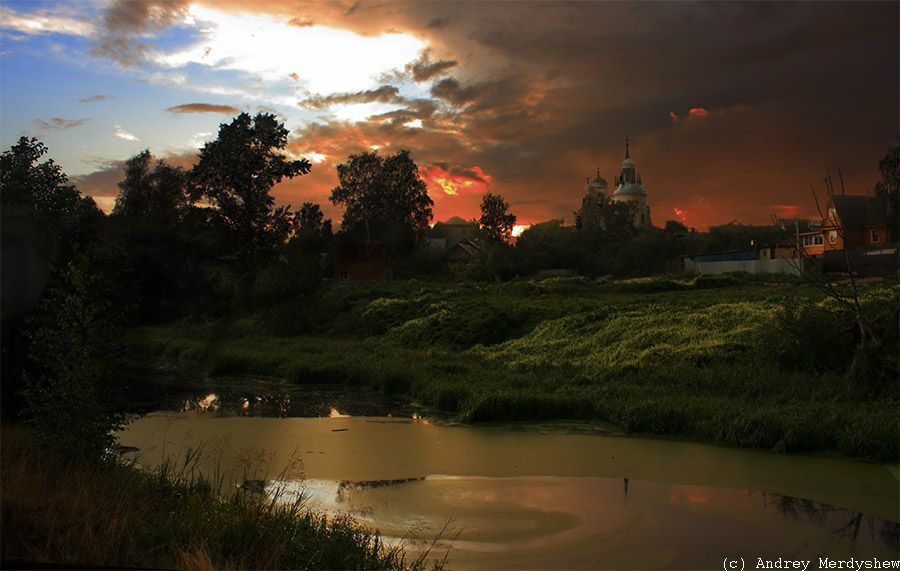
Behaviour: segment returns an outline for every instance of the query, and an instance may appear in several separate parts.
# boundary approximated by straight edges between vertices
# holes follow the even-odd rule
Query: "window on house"
[[[878,243],[880,240],[880,234],[878,229],[875,229],[871,230],[871,242],[874,243]]]
[[[837,243],[837,232],[836,230],[832,230],[828,232],[829,239],[829,243],[833,245]]]
[[[349,277],[348,271],[343,271],[339,272],[339,279],[345,280],[350,278]]]
[[[818,234],[814,236],[814,245],[823,245],[824,240],[822,234]]]

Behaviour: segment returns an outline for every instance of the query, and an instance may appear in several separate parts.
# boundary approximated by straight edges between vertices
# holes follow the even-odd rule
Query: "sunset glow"
[[[826,167],[841,169],[853,192],[868,193],[878,176],[877,161],[896,128],[898,71],[896,11],[891,3],[774,6],[769,12],[731,3],[732,17],[712,4],[701,4],[689,19],[674,2],[643,10],[626,3],[520,4],[513,20],[505,4],[481,3],[478,10],[462,10],[452,3],[352,4],[185,0],[72,4],[44,0],[7,3],[0,10],[0,33],[4,33],[1,143],[8,148],[19,136],[39,136],[78,187],[103,205],[113,205],[125,160],[146,148],[158,157],[185,164],[238,112],[273,112],[290,131],[287,151],[314,164],[310,175],[283,182],[273,190],[277,204],[317,203],[336,221],[343,213],[327,200],[337,181],[335,167],[357,152],[410,150],[441,216],[477,217],[479,197],[488,191],[504,196],[519,219],[538,221],[562,218],[569,225],[582,200],[584,179],[598,172],[610,182],[620,171],[626,136],[643,178],[654,225],[662,227],[670,217],[700,229],[738,219],[747,224],[768,224],[772,217],[813,216],[808,189]],[[838,22],[848,30],[840,41],[809,51],[810,30],[826,29]],[[852,90],[835,90],[829,79],[838,68]],[[576,51],[559,44],[559,32],[584,42]],[[635,48],[630,30],[641,28],[643,41]],[[664,66],[655,54],[668,53]]]
[[[459,166],[449,166],[445,164],[432,164],[420,169],[423,178],[431,189],[442,192],[450,196],[456,196],[461,192],[482,194],[491,188],[492,177],[483,172],[481,168],[477,166],[467,168]]]

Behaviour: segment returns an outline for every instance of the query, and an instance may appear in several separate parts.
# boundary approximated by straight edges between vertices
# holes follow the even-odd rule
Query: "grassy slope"
[[[714,442],[787,451],[835,450],[850,456],[893,461],[898,455],[897,387],[886,384],[859,389],[843,374],[854,353],[830,319],[830,303],[817,290],[789,284],[734,283],[728,278],[703,277],[679,281],[655,279],[599,284],[578,278],[489,285],[439,285],[415,283],[340,286],[323,292],[316,313],[301,316],[277,309],[265,315],[214,324],[183,324],[135,331],[134,342],[148,354],[190,364],[210,374],[254,373],[280,376],[298,383],[341,382],[370,384],[389,393],[403,393],[470,421],[563,419],[568,418],[609,420],[629,430],[685,435]],[[897,288],[878,286],[865,291],[866,304],[876,308],[897,306]],[[785,319],[785,307],[810,307],[814,321],[791,322]],[[313,323],[317,329],[294,335],[291,327]],[[804,346],[796,337],[811,336]]]

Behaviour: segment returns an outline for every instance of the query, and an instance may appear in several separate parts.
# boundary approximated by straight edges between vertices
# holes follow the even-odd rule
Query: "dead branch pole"
[[[849,297],[825,279],[818,285],[831,297],[852,311],[860,334],[860,345],[864,345],[868,339],[877,341],[873,331],[864,317],[859,298],[859,292],[854,272],[845,232],[842,223],[838,223],[838,218],[834,202],[835,191],[833,181],[830,173],[826,168],[825,187],[826,195],[834,213],[829,212],[827,217],[823,214],[817,194],[812,184],[810,185],[817,211],[823,220],[828,220],[842,242],[842,250],[851,286],[852,295]],[[843,194],[843,177],[840,176]],[[823,246],[825,241],[823,235]]]

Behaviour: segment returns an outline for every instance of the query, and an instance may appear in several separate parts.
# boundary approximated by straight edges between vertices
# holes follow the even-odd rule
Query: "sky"
[[[571,224],[584,194],[585,180],[598,172],[611,183],[620,170],[626,136],[646,190],[655,226],[674,218],[699,229],[722,223],[766,224],[777,217],[817,217],[810,184],[822,194],[825,171],[842,172],[848,194],[868,194],[879,177],[877,164],[888,145],[897,140],[900,93],[900,3],[896,2],[391,2],[298,2],[294,0],[111,0],[54,2],[4,0],[0,6],[0,142],[6,150],[21,136],[38,136],[77,186],[107,211],[113,206],[124,161],[145,149],[176,164],[190,166],[199,148],[238,113],[274,113],[291,132],[286,155],[312,161],[312,173],[283,182],[273,190],[278,204],[318,203],[338,222],[342,211],[327,200],[337,180],[335,167],[356,152],[410,150],[434,202],[435,222],[452,217],[476,218],[485,191],[503,195],[522,225],[560,218]]]

